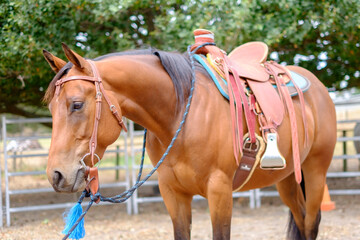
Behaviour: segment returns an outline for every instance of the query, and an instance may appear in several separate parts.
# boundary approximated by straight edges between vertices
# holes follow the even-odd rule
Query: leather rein
[[[104,97],[106,101],[110,108],[110,110],[118,122],[118,123],[127,133],[127,129],[122,119],[121,115],[114,105],[110,100],[105,91],[102,83],[102,79],[93,61],[87,60],[91,67],[93,76],[72,76],[57,80],[55,84],[56,88],[55,93],[58,97],[62,85],[68,81],[81,80],[92,82],[94,82],[96,90],[96,106],[94,126],[93,128],[92,135],[89,142],[89,153],[87,153],[82,157],[80,161],[81,165],[85,168],[85,179],[87,179],[89,173],[96,170],[96,179],[97,177],[97,167],[94,165],[99,162],[100,162],[100,158],[95,152],[97,145],[98,127],[101,115],[101,109],[102,97]],[[84,159],[90,155],[91,159],[92,166],[91,168],[85,164]],[[97,162],[94,162],[94,155],[97,159]],[[90,184],[93,179],[89,179]]]

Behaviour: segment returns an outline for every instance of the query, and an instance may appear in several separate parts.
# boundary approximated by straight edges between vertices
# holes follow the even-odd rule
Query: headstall
[[[110,108],[110,110],[117,120],[119,125],[127,132],[127,128],[122,119],[121,113],[116,109],[115,105],[111,102],[104,89],[100,75],[93,61],[87,60],[91,67],[93,76],[72,76],[57,80],[55,84],[56,88],[55,93],[58,97],[62,85],[68,81],[81,80],[92,82],[94,82],[96,90],[96,106],[94,126],[93,128],[92,135],[89,142],[89,153],[86,153],[80,160],[81,165],[85,168],[85,178],[90,188],[90,191],[94,194],[97,192],[99,183],[98,182],[98,170],[95,164],[100,162],[100,158],[95,152],[97,145],[97,141],[98,127],[101,115],[101,109],[102,97],[104,97],[106,101]],[[87,156],[91,156],[91,160],[92,166],[90,167],[85,164],[84,160]],[[97,162],[94,162],[94,155],[97,159]],[[88,175],[90,176],[88,180]]]

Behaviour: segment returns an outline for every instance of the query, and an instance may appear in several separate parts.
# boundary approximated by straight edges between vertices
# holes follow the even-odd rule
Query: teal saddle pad
[[[195,54],[194,57],[204,68],[208,73],[221,94],[227,99],[229,100],[227,84],[227,81],[218,75],[212,68],[208,63],[206,57],[202,55]],[[308,90],[310,86],[310,82],[308,79],[301,75],[293,71],[289,71],[293,80],[286,84],[292,97],[297,95],[298,94],[294,86],[294,82],[297,85],[302,92],[306,92]],[[275,85],[272,86],[276,89],[278,87]]]

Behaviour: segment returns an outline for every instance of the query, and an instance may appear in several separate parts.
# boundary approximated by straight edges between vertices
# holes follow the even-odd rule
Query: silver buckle
[[[110,111],[113,113],[117,110],[116,109],[115,105],[112,104],[110,107]],[[114,110],[115,108],[115,111]]]

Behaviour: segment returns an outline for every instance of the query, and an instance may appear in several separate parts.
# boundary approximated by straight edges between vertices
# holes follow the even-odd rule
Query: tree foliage
[[[174,0],[65,0],[61,1],[51,0],[4,0],[0,5],[0,112],[7,112],[30,117],[49,114],[44,110],[41,100],[49,82],[54,75],[43,58],[42,49],[46,49],[58,56],[64,58],[60,43],[65,42],[78,52],[90,58],[107,53],[148,46],[166,50],[184,51],[188,45],[193,43],[192,31],[198,28],[205,28],[214,32],[217,45],[228,51],[245,42],[257,40],[266,42],[270,47],[272,58],[279,61],[302,66],[313,72],[327,87],[359,87],[360,45],[360,2],[356,0],[306,0],[302,1],[288,0],[188,0],[184,1]]]

